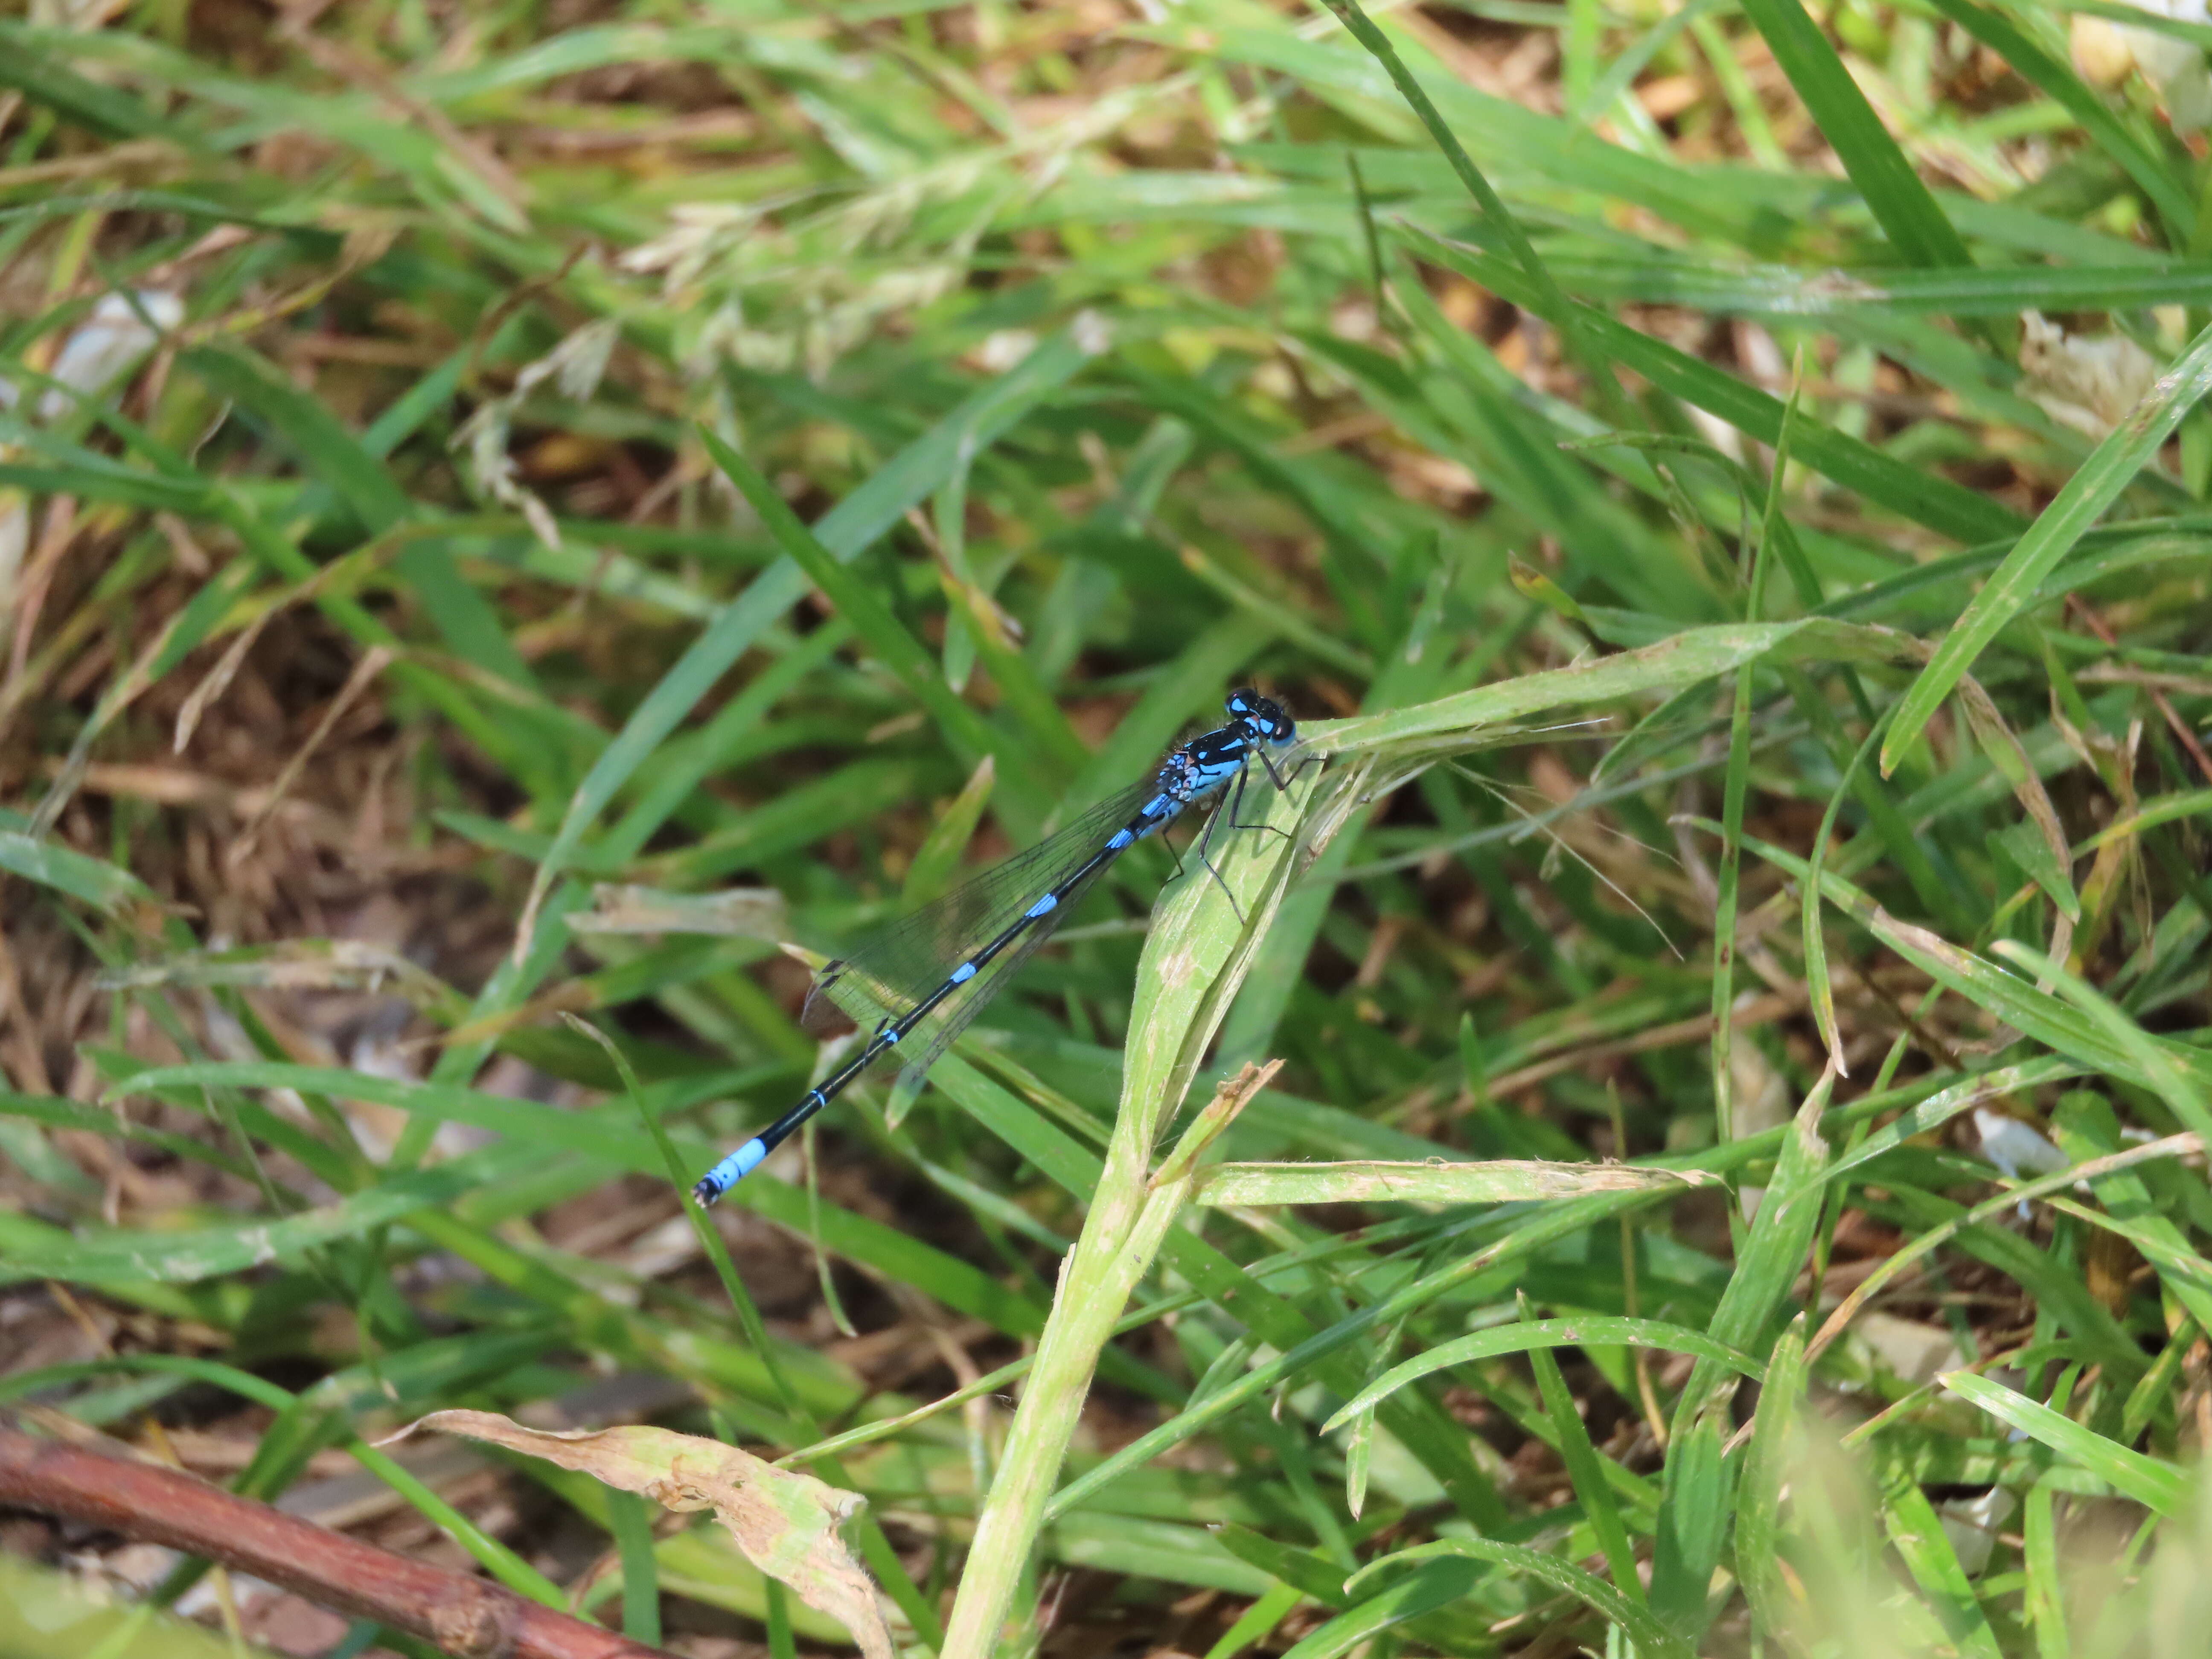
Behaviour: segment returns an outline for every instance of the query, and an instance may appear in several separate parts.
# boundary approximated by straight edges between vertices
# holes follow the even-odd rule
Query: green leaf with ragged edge
[[[2029,527],[1953,628],[1903,697],[1881,749],[1881,771],[1887,776],[1921,736],[1925,726],[2002,629],[2037,603],[2043,579],[2155,456],[2166,438],[2212,386],[2212,327],[2208,327],[2190,343],[2130,414],[2097,447]]]

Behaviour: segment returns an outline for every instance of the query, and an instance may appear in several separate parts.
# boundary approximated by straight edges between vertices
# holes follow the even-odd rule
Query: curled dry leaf
[[[1210,1206],[1319,1203],[1407,1201],[1450,1204],[1505,1202],[1571,1197],[1590,1193],[1668,1187],[1686,1188],[1713,1182],[1717,1178],[1702,1172],[1531,1160],[1463,1163],[1361,1161],[1332,1163],[1224,1163],[1206,1172],[1194,1201]]]
[[[642,1425],[560,1432],[532,1430],[496,1413],[450,1409],[428,1414],[402,1433],[426,1428],[465,1436],[554,1462],[682,1513],[712,1510],[752,1565],[790,1587],[806,1605],[845,1625],[866,1659],[892,1659],[892,1642],[875,1584],[839,1534],[866,1500],[802,1474],[784,1470],[719,1442]]]
[[[2124,421],[2159,377],[2160,364],[2131,339],[2123,334],[2071,334],[2033,311],[2024,313],[2020,360],[2028,395],[2055,419],[2100,441]]]
[[[785,924],[785,905],[781,894],[772,888],[746,888],[703,893],[681,893],[630,884],[596,884],[592,894],[592,908],[567,919],[571,932],[595,933],[674,933],[723,935],[777,942]]]
[[[407,957],[363,941],[345,939],[296,939],[220,951],[187,951],[128,964],[103,972],[94,981],[99,989],[112,991],[168,987],[241,987],[268,990],[392,990],[428,1006],[443,991],[438,981]]]

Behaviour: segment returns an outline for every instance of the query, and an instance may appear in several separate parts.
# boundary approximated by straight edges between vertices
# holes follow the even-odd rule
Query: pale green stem
[[[1097,1358],[1190,1191],[1196,1171],[1188,1159],[1171,1161],[1178,1177],[1153,1186],[1151,1158],[1160,1128],[1182,1101],[1264,933],[1285,885],[1291,843],[1277,836],[1218,832],[1213,855],[1249,923],[1242,925],[1219,884],[1186,852],[1187,877],[1160,907],[1138,975],[1119,1115],[1082,1235],[1065,1262],[1050,1314],[975,1533],[950,1620],[941,1659],[993,1659],[1082,1409]],[[1266,788],[1245,805],[1249,822],[1265,801],[1269,823],[1288,830],[1299,823],[1297,809],[1276,792]]]

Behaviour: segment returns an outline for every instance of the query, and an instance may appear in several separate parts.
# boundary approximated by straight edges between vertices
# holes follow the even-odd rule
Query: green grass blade
[[[1798,459],[1876,504],[1965,542],[2015,534],[2020,521],[2001,505],[1938,476],[1909,466],[1819,421],[1802,419],[1793,428],[1792,447]],[[1595,309],[1567,301],[1573,314],[1612,361],[1767,445],[1778,442],[1785,409],[1784,402]],[[1419,253],[1540,312],[1543,296],[1506,261],[1401,222],[1394,231]]]
[[[1795,1456],[1796,1419],[1803,1403],[1806,1320],[1801,1314],[1774,1346],[1753,1421],[1751,1443],[1738,1487],[1738,1504],[1733,1541],[1736,1570],[1761,1634],[1772,1640],[1795,1625],[1788,1579],[1781,1570],[1781,1510]]]
[[[1881,773],[1888,776],[1918,739],[1927,723],[2001,629],[2035,604],[2042,580],[2146,466],[2181,421],[2212,387],[2212,327],[2197,335],[2121,425],[2103,441],[2028,529],[1943,641],[1902,699],[1881,750]]]
[[[114,865],[13,829],[0,829],[0,869],[111,914],[130,905],[157,906],[158,896],[137,877]]]
[[[1557,1434],[1559,1449],[1575,1492],[1598,1539],[1615,1589],[1626,1601],[1640,1607],[1646,1603],[1633,1549],[1617,1504],[1603,1475],[1599,1457],[1553,1354],[1541,1347],[1528,1350],[1540,1395]]]
[[[780,548],[830,599],[863,641],[869,645],[933,715],[957,748],[977,758],[994,747],[994,738],[980,718],[945,681],[930,655],[910,635],[880,597],[816,538],[772,488],[736,449],[702,427],[697,434],[716,463],[767,526]]]
[[[1558,319],[1577,348],[1575,354],[1592,374],[1593,391],[1602,406],[1611,407],[1622,402],[1603,355],[1580,336],[1577,323],[1533,243],[1449,126],[1435,104],[1387,37],[1369,17],[1357,0],[1324,0],[1341,23],[1382,66],[1478,205],[1485,223],[1503,240],[1518,265],[1549,303],[1544,309]]]
[[[1941,1379],[1944,1388],[2057,1452],[2124,1495],[2147,1506],[2163,1517],[2178,1518],[2189,1511],[2192,1496],[2190,1480],[2174,1468],[2127,1449],[2041,1404],[1998,1383],[1970,1372],[1955,1371]]]
[[[517,944],[518,959],[526,950],[534,918],[592,823],[726,672],[802,594],[805,579],[797,564],[786,558],[729,603],[641,702],[576,791],[532,884]],[[1100,343],[1096,329],[1078,327],[1045,343],[1007,374],[974,394],[923,437],[907,446],[822,520],[814,537],[839,562],[848,562],[934,490],[966,456],[988,445],[1090,362]],[[508,997],[527,990],[517,981]]]
[[[1891,1542],[1921,1589],[1930,1609],[1966,1659],[2002,1659],[2002,1650],[1933,1504],[1917,1483],[1907,1477],[1893,1480],[1882,1499],[1882,1520]]]
[[[1447,1557],[1496,1563],[1578,1599],[1610,1622],[1620,1626],[1641,1651],[1670,1659],[1688,1659],[1693,1650],[1652,1615],[1625,1595],[1577,1565],[1522,1547],[1491,1540],[1450,1539],[1382,1556],[1367,1565],[1351,1581],[1354,1585],[1385,1567]]]
[[[1742,0],[1744,12],[1755,26],[1895,248],[1907,263],[1929,267],[1964,266],[1972,263],[1966,244],[1865,97],[1821,30],[1797,0]]]
[[[1610,1316],[1577,1315],[1547,1320],[1522,1322],[1475,1333],[1431,1347],[1396,1366],[1361,1389],[1322,1425],[1323,1432],[1334,1432],[1358,1412],[1370,1409],[1400,1389],[1432,1372],[1504,1354],[1560,1347],[1618,1344],[1694,1355],[1742,1376],[1758,1377],[1763,1374],[1759,1361],[1704,1334],[1663,1321]]]
[[[1937,10],[2002,56],[2025,79],[2065,109],[2102,149],[2119,163],[2158,210],[2174,246],[2185,248],[2192,246],[2197,222],[2196,208],[2184,184],[2148,146],[2135,137],[2067,64],[2051,57],[1999,12],[1970,0],[1930,0]]]

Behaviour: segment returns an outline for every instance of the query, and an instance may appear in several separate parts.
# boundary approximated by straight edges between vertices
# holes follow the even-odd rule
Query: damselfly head
[[[1278,748],[1288,744],[1295,738],[1295,721],[1281,704],[1249,687],[1234,690],[1224,702],[1233,725],[1251,742],[1264,742]]]

